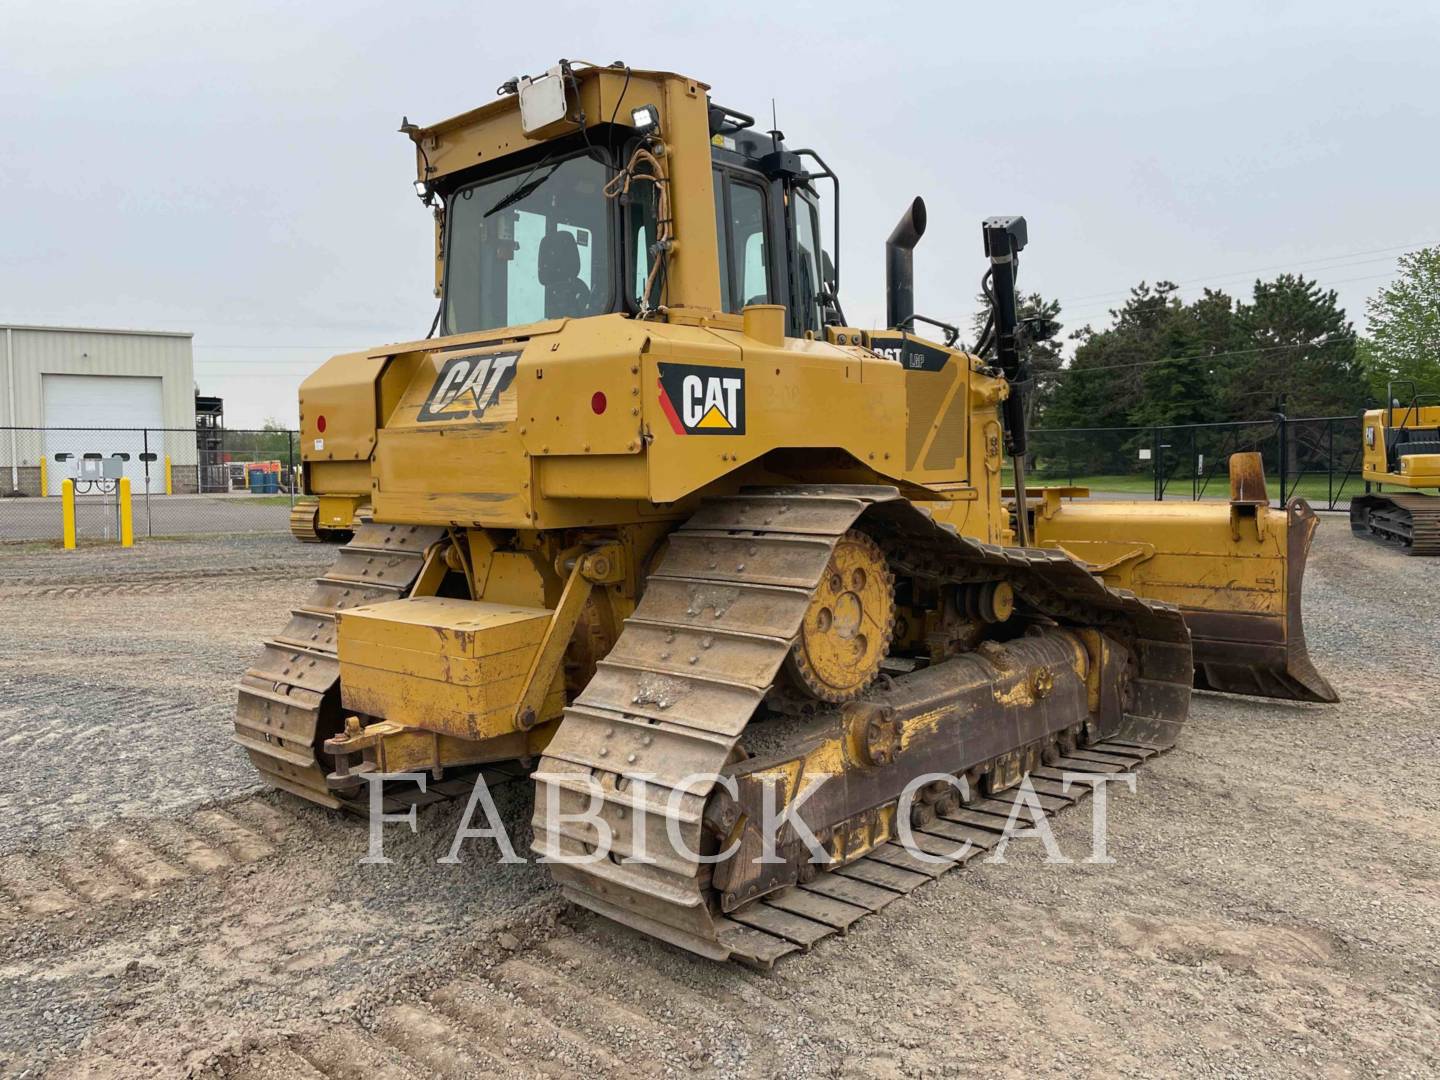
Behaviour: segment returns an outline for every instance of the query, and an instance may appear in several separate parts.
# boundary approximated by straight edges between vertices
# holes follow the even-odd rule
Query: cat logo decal
[[[474,418],[489,419],[514,419],[514,408],[507,410],[508,416],[496,415],[495,407],[512,383],[516,372],[520,351],[459,356],[446,359],[416,417],[421,422]]]
[[[745,435],[745,382],[744,369],[712,366],[660,363],[659,368],[659,403],[676,435]]]

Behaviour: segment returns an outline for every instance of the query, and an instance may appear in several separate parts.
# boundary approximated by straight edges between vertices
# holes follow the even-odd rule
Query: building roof
[[[188,338],[193,338],[194,332],[131,329],[16,324],[8,324],[0,323],[0,330],[48,331],[54,332],[104,334]]]

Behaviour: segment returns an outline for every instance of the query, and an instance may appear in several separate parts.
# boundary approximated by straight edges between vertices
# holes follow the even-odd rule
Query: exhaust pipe
[[[886,284],[887,326],[894,329],[909,323],[914,314],[914,285],[913,250],[926,229],[926,208],[922,198],[916,197],[895,227],[886,242]]]

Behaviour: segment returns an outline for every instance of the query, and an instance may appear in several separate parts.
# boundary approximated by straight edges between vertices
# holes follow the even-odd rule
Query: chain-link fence
[[[117,533],[115,494],[84,478],[87,461],[110,459],[131,482],[136,538],[199,534],[287,531],[290,507],[297,498],[300,459],[297,432],[199,427],[191,429],[123,428],[0,428],[0,542],[60,540],[62,528],[61,485],[65,479],[76,480],[77,531],[81,539],[113,539]],[[1360,476],[1362,425],[1359,417],[1276,418],[1232,423],[1120,428],[1037,429],[1031,432],[1028,475],[1034,484],[1084,486],[1099,494],[1198,499],[1228,497],[1228,458],[1236,452],[1257,451],[1263,457],[1271,497],[1282,501],[1297,493],[1319,508],[1342,509],[1363,486]]]
[[[0,428],[0,542],[60,540],[62,529],[61,487],[67,478],[75,483],[77,532],[81,541],[114,539],[117,534],[115,481],[122,475],[130,479],[135,536],[139,538],[183,535],[287,531],[290,509],[297,496],[300,460],[297,433],[286,430],[245,430],[203,426],[190,429],[128,428]]]
[[[1034,484],[1085,486],[1096,492],[1168,498],[1227,498],[1229,493],[1228,460],[1234,452],[1259,452],[1263,458],[1269,495],[1280,503],[1297,494],[1318,507],[1334,510],[1348,506],[1350,496],[1362,490],[1361,467],[1362,424],[1359,416],[1307,418],[1276,417],[1267,420],[1171,426],[1106,428],[1038,429],[1031,432],[1026,474]]]

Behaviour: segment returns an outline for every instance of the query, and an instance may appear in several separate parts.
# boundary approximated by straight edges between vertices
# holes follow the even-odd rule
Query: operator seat
[[[579,277],[580,256],[575,236],[567,231],[560,230],[545,235],[540,242],[538,254],[538,278],[544,289],[544,309],[546,318],[576,317],[590,314],[591,291]]]

